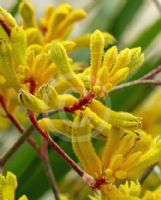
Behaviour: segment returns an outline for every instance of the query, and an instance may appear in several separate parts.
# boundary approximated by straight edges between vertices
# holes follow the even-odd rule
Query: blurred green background
[[[72,4],[76,7],[82,7],[86,9],[88,13],[87,19],[77,25],[71,37],[87,32],[91,32],[96,29],[109,32],[115,36],[117,40],[117,44],[120,49],[127,47],[134,47],[141,46],[145,54],[145,61],[143,65],[129,76],[127,81],[136,79],[150,71],[154,68],[161,64],[161,9],[155,0],[95,0],[81,1],[77,0],[73,1],[66,1]],[[5,171],[9,170],[17,175],[20,186],[17,193],[17,197],[21,194],[26,194],[30,200],[34,200],[43,199],[47,200],[54,199],[49,189],[50,187],[43,167],[41,162],[37,157],[29,145],[26,142],[9,161],[6,166]],[[78,180],[74,173],[70,172],[70,168],[66,165],[62,159],[51,150],[49,150],[53,170],[62,192],[72,192],[77,196],[76,200],[83,199],[83,194],[86,194],[87,188],[82,187],[81,180]],[[111,93],[109,98],[111,103],[111,107],[116,110],[131,111],[149,95],[153,88],[152,86],[135,86],[116,93]],[[36,9],[37,17],[42,16],[45,7],[50,4],[58,5],[60,3],[65,1],[54,0],[31,0]],[[8,10],[19,20],[17,13],[18,4],[19,4],[21,0],[13,1],[15,0],[0,0],[0,6]],[[8,137],[12,135],[10,142],[6,145],[3,144],[7,137],[6,135],[0,135],[0,155],[15,142],[17,135],[13,130],[12,133],[8,133]],[[89,62],[89,52],[87,49],[83,49],[73,54],[72,57],[76,60]],[[72,151],[70,142],[58,139],[58,144],[74,159],[76,159]],[[96,141],[95,145],[100,145],[102,144]],[[46,193],[47,196],[42,197]],[[80,188],[81,190],[81,196],[80,193]]]

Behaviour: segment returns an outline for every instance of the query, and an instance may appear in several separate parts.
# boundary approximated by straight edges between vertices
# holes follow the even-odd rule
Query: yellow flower
[[[43,52],[41,46],[31,46],[27,48],[26,41],[26,36],[25,32],[22,27],[14,27],[11,31],[11,36],[10,38],[7,42],[3,39],[1,39],[0,44],[0,71],[1,79],[0,86],[3,90],[4,86],[6,88],[12,87],[18,92],[20,88],[25,88],[26,90],[30,90],[28,86],[31,86],[36,89],[41,85],[44,83],[46,83],[57,74],[57,70],[55,66],[50,60],[47,52]]]
[[[51,58],[56,65],[60,72],[71,86],[75,91],[81,93],[83,95],[85,95],[85,88],[84,84],[78,77],[74,72],[71,67],[67,54],[65,49],[61,44],[54,42],[53,43],[51,47],[51,54],[50,52]]]
[[[141,187],[137,181],[136,183],[132,181],[130,183],[126,181],[127,182],[123,185],[122,183],[118,188],[116,186],[112,185],[107,186],[103,188],[101,192],[99,192],[94,196],[89,196],[90,200],[142,200],[139,198],[141,191]]]
[[[15,175],[10,172],[7,172],[7,173],[6,177],[0,174],[0,199],[3,200],[15,200],[15,193],[17,186],[17,179]],[[17,200],[28,200],[26,196],[24,195]]]
[[[63,38],[68,34],[72,27],[74,23],[83,19],[86,15],[85,11],[81,9],[78,9],[74,10],[72,6],[70,4],[64,3],[65,4],[61,4],[58,8],[54,8],[54,6],[48,6],[45,12],[45,17],[40,19],[40,27],[42,30],[46,41],[50,41],[54,39],[59,39]],[[23,1],[20,5],[20,13],[22,16],[25,27],[29,28],[30,27],[38,27],[38,26],[35,19],[35,14],[33,6],[28,2],[30,1]]]
[[[152,140],[152,138],[146,133],[142,130],[141,129],[137,129],[131,132],[129,131],[120,131],[117,129],[112,129],[102,154],[102,162],[105,168],[106,168],[105,173],[106,175],[106,172],[108,176],[109,170],[113,175],[111,176],[110,174],[109,178],[112,177],[115,179],[121,179],[130,178],[134,179],[139,178],[146,168],[160,161],[160,156],[161,150],[160,145],[160,141]],[[117,145],[117,149],[115,149],[115,145]]]
[[[36,22],[35,11],[32,5],[28,0],[25,0],[20,4],[19,11],[22,17],[24,26],[26,28],[27,34],[27,38],[28,44],[41,44],[43,45],[53,40],[60,41],[66,39],[70,34],[73,29],[75,23],[76,23],[82,20],[86,17],[86,12],[82,9],[74,9],[71,5],[67,3],[63,3],[61,4],[56,8],[52,5],[48,6],[45,11],[45,16],[41,18],[40,19],[40,29],[38,23]],[[77,37],[73,39],[74,44],[74,49],[78,49],[82,48],[89,47],[90,39],[91,34],[89,33],[84,35]],[[103,34],[105,41],[111,42],[111,43],[115,42],[115,39],[111,34],[107,33],[103,33]]]
[[[74,10],[72,6],[69,4],[65,3],[61,4],[58,8],[54,8],[54,6],[48,6],[45,11],[45,17],[40,19],[40,29],[38,28],[38,24],[37,24],[35,15],[35,11],[32,5],[29,1],[25,0],[20,4],[19,11],[22,17],[24,25],[25,28],[34,31],[36,36],[36,33],[39,39],[38,42],[45,43],[45,42],[49,42],[52,40],[63,39],[67,37],[70,33],[75,23],[85,18],[86,14],[84,10],[82,9],[78,9]]]
[[[141,194],[141,185],[137,182],[132,182],[134,181],[129,182],[128,183],[127,180],[125,184],[121,184],[118,188],[116,186],[112,185],[104,187],[101,192],[97,192],[95,196],[89,196],[89,199],[92,200],[160,200],[161,198],[161,187],[157,188],[156,190],[152,191],[147,190],[144,194]]]
[[[145,55],[141,54],[141,48],[128,49],[128,48],[123,50],[118,53],[118,50],[116,46],[111,47],[110,49],[106,51],[104,57],[103,55],[104,43],[104,38],[102,33],[98,30],[96,30],[92,35],[90,40],[90,44],[91,60],[89,71],[90,77],[90,89],[94,91],[95,94],[99,97],[101,97],[110,90],[116,85],[126,79],[126,78],[130,71],[142,64]],[[103,61],[102,62],[102,58],[103,56]]]
[[[161,187],[159,186],[158,188],[153,191],[146,191],[142,199],[143,200],[160,200],[161,198]]]
[[[130,71],[141,65],[144,59],[144,55],[141,52],[141,48],[125,49],[119,52],[116,46],[114,46],[109,49],[104,53],[105,40],[109,42],[108,37],[105,37],[105,34],[98,30],[95,31],[95,32],[87,37],[90,42],[90,46],[91,58],[90,66],[83,70],[82,73],[79,73],[77,78],[81,79],[84,83],[86,89],[89,89],[94,92],[97,97],[102,97],[115,86],[124,80],[125,80]],[[66,66],[68,66],[68,70],[65,72],[63,71],[63,79],[59,79],[55,84],[55,87],[58,92],[64,92],[72,88],[71,83],[69,83],[70,78],[73,77],[73,72],[71,72],[71,66],[69,66],[70,58],[67,59],[67,51],[66,56],[64,51],[63,55],[66,57],[63,64],[59,61],[62,60],[56,51],[56,48],[60,47],[59,43],[54,42],[51,48],[51,57],[53,61],[60,70],[64,69],[65,62],[66,60]],[[78,41],[80,42],[81,40],[74,39],[73,41],[77,43]],[[76,49],[79,48],[77,44],[73,47]],[[79,85],[77,83],[75,87],[83,87]],[[87,44],[82,44],[82,46],[87,47]],[[81,43],[80,46],[81,48]]]
[[[72,139],[73,149],[75,153],[80,161],[83,167],[87,172],[95,177],[96,181],[94,188],[98,188],[104,185],[114,184],[118,180],[123,180],[128,178],[133,179],[139,178],[145,169],[154,164],[160,161],[161,151],[161,142],[156,140],[152,140],[151,136],[147,134],[141,129],[128,130],[116,128],[112,128],[109,132],[107,140],[101,157],[97,155],[93,146],[91,140],[92,131],[90,123],[90,118],[80,112],[80,115],[76,116],[73,123],[72,134]]]

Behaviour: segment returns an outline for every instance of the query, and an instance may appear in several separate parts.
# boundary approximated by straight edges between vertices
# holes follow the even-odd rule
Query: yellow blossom
[[[34,112],[38,112],[39,113],[48,111],[49,109],[48,104],[47,106],[44,102],[33,95],[23,90],[21,90],[19,94],[19,102],[30,110]]]
[[[48,106],[52,107],[52,109],[63,109],[63,108],[71,106],[77,99],[72,95],[68,94],[65,94],[59,95],[55,89],[55,88],[48,84],[49,85],[44,85],[39,89],[38,93],[38,97],[44,101]]]
[[[78,121],[78,116],[74,120],[78,123],[73,125],[72,140],[74,151],[84,168],[89,173],[95,176],[97,182],[100,178],[105,180],[105,185],[112,184],[117,180],[120,180],[130,178],[135,179],[139,177],[147,167],[152,165],[160,161],[161,150],[160,145],[160,141],[152,140],[149,134],[148,136],[142,129],[134,129],[133,131],[122,129],[117,128],[113,128],[109,131],[108,138],[102,153],[102,158],[100,158],[95,153],[94,148],[91,142],[91,136],[90,119],[86,115],[81,119],[82,112]],[[101,162],[102,168],[100,167],[95,169],[91,168],[87,167],[94,164],[91,163],[95,163],[95,167],[100,165],[100,159],[102,160]],[[82,145],[84,141],[82,143],[82,134],[86,134],[83,138],[85,141],[86,145]],[[86,147],[89,142],[90,147],[87,151]],[[94,162],[89,159],[92,158],[98,159]],[[103,170],[100,175],[100,169]],[[76,144],[74,143],[76,140]]]
[[[84,10],[82,9],[78,9],[74,10],[72,6],[69,4],[65,3],[61,4],[58,8],[54,8],[54,6],[49,6],[46,8],[45,15],[40,21],[40,30],[38,29],[38,25],[36,21],[35,12],[35,11],[32,5],[28,0],[25,0],[20,4],[19,11],[22,17],[24,25],[27,29],[35,31],[38,30],[37,34],[38,38],[41,38],[41,42],[44,43],[49,42],[53,40],[62,39],[66,38],[70,33],[74,24],[79,21],[85,18],[86,14]]]
[[[119,187],[113,186],[108,186],[103,188],[102,192],[97,192],[95,196],[89,196],[89,199],[92,200],[129,200],[159,200],[161,199],[160,190],[161,189],[160,187],[153,191],[146,190],[144,194],[141,193],[141,185],[137,182],[132,182],[134,181],[128,182],[127,180],[125,184],[121,184]]]
[[[95,176],[99,176],[101,173],[102,169],[101,160],[100,160],[95,152],[95,151],[91,142],[91,128],[88,121],[87,122],[88,118],[84,117],[81,121],[81,116],[77,116],[74,121],[72,132],[72,141],[73,149],[75,153],[79,159],[85,170],[90,174]]]
[[[10,172],[7,172],[7,173],[6,177],[0,174],[0,199],[3,200],[15,200],[15,193],[17,186],[17,179],[15,175]],[[26,196],[24,195],[17,200],[28,200]]]
[[[85,88],[83,83],[77,76],[73,71],[70,65],[65,48],[62,48],[64,47],[60,44],[55,42],[52,45],[51,50],[51,54],[50,52],[51,58],[56,65],[60,71],[60,72],[65,78],[69,83],[75,91],[81,93],[83,96],[85,93]]]
[[[105,95],[104,94],[110,90],[116,85],[126,79],[127,76],[131,70],[132,70],[141,64],[142,64],[143,60],[144,60],[144,56],[141,52],[141,48],[128,49],[128,48],[123,50],[118,53],[118,49],[114,46],[105,52],[104,59],[103,56],[104,41],[103,34],[98,30],[96,30],[92,35],[90,41],[91,60],[90,69],[90,78],[91,90],[93,90],[96,94],[96,95],[101,97]]]

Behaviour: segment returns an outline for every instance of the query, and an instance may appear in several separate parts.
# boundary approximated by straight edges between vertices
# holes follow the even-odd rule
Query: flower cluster
[[[114,186],[111,186],[109,189],[110,192],[102,194],[101,193],[97,193],[95,197],[91,196],[90,195],[90,200],[100,200],[104,199],[107,200],[111,200],[115,199],[120,200],[124,199],[125,200],[156,200],[161,198],[160,193],[161,189],[160,187],[156,189],[156,190],[152,192],[150,191],[146,191],[144,195],[141,195],[141,187],[139,183],[131,181],[130,183],[126,182],[125,184],[121,184],[118,189]]]
[[[97,30],[92,33],[87,34],[68,40],[67,39],[75,23],[85,18],[86,14],[84,10],[80,9],[75,9],[70,5],[65,3],[56,8],[50,6],[46,9],[44,17],[37,23],[34,9],[30,2],[25,0],[20,4],[19,11],[23,20],[23,24],[21,27],[10,14],[2,8],[0,8],[0,102],[4,111],[8,111],[13,112],[19,115],[19,108],[24,107],[28,109],[30,113],[47,113],[51,111],[67,112],[71,114],[73,120],[65,119],[51,119],[48,117],[41,119],[35,123],[36,128],[51,142],[48,132],[57,132],[71,139],[73,150],[84,170],[83,179],[87,182],[87,173],[94,180],[89,184],[94,190],[98,190],[98,195],[95,197],[89,197],[93,200],[116,200],[128,199],[134,200],[161,199],[160,192],[160,188],[153,192],[147,191],[141,197],[141,187],[138,182],[132,182],[139,179],[145,170],[152,165],[160,162],[161,158],[161,143],[160,139],[153,137],[145,132],[142,128],[142,118],[126,112],[118,112],[111,109],[101,102],[112,89],[126,79],[130,72],[142,64],[144,59],[144,55],[141,51],[140,47],[136,48],[120,50],[115,46],[108,48],[109,43],[114,44],[115,39],[111,34]],[[2,200],[10,199],[14,199],[14,193],[17,186],[17,182],[15,176],[9,172],[6,177],[0,175],[0,196]],[[86,66],[72,60],[69,54],[80,48],[89,48],[90,52],[90,65]],[[92,142],[93,137],[104,142],[103,146],[98,153]],[[4,113],[0,111],[0,118],[3,118]],[[127,180],[134,180],[129,183],[123,183]],[[18,200],[28,199],[24,196]]]

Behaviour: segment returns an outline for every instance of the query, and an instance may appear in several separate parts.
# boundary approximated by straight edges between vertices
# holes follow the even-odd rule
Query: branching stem
[[[145,84],[146,85],[153,85],[157,86],[161,85],[161,80],[147,80],[137,79],[139,80],[135,80],[130,82],[124,83],[113,88],[110,92],[111,94],[111,92],[115,92],[120,90],[134,86],[139,85]]]

